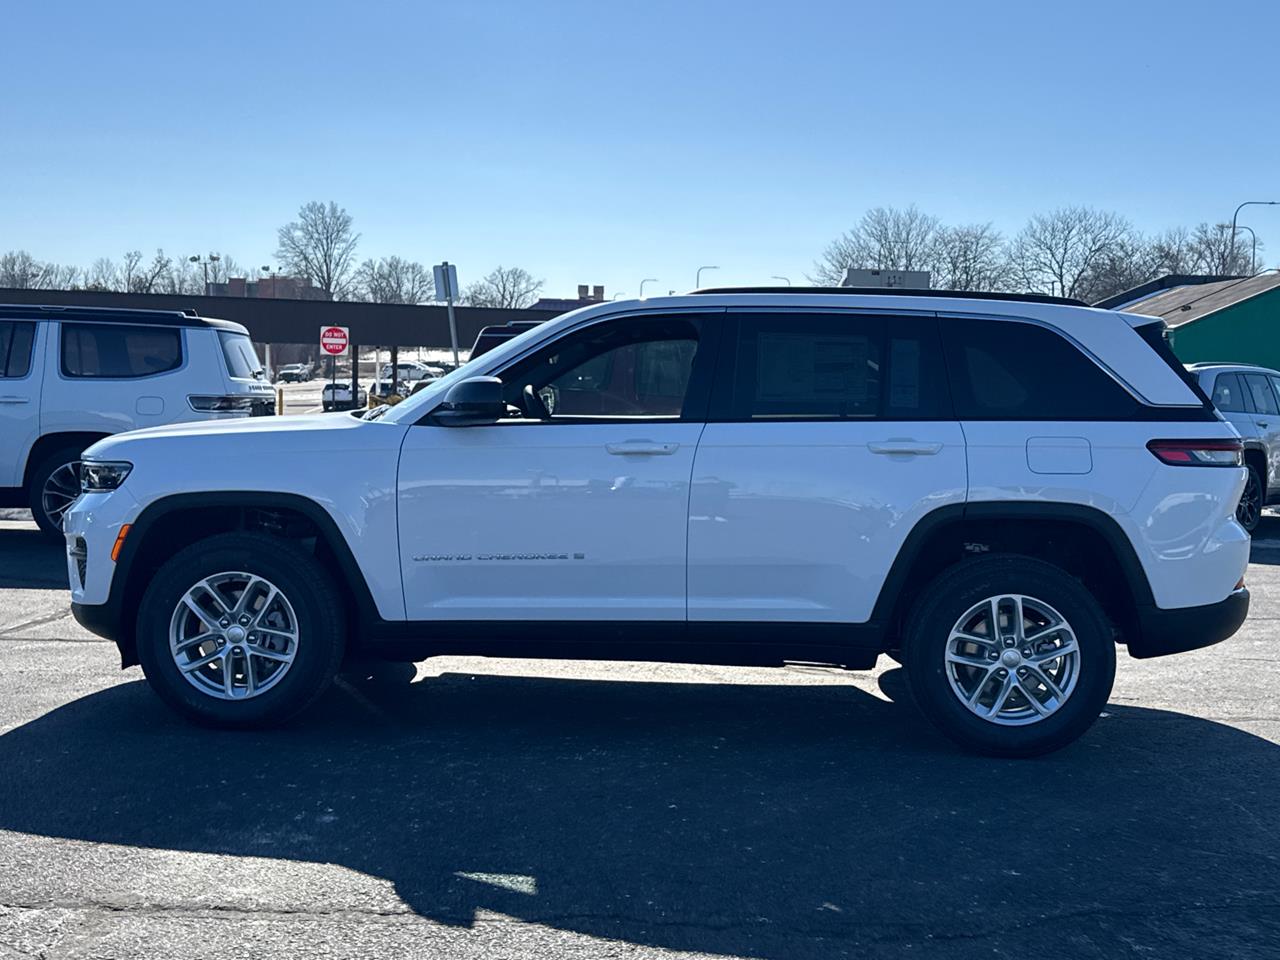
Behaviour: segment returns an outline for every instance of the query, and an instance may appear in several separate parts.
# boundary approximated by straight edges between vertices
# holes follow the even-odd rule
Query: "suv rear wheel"
[[[1116,656],[1111,627],[1099,604],[1079,581],[1058,567],[1033,558],[1005,556],[967,561],[943,573],[925,589],[907,626],[903,654],[908,682],[921,711],[945,734],[968,749],[1001,756],[1031,756],[1057,750],[1079,737],[1097,718],[1113,689]]]
[[[44,533],[53,536],[62,536],[62,517],[80,493],[79,469],[82,452],[79,447],[64,447],[44,458],[32,472],[28,494],[30,508],[36,523]]]
[[[1254,464],[1246,462],[1246,484],[1236,510],[1237,520],[1246,531],[1252,533],[1256,528],[1260,520],[1263,503],[1263,486],[1260,472]]]
[[[344,618],[331,577],[313,556],[287,540],[256,533],[232,533],[213,536],[182,550],[160,568],[143,597],[137,625],[138,653],[145,675],[156,693],[173,708],[195,722],[222,727],[265,727],[283,722],[307,707],[326,689],[338,670],[344,647]]]

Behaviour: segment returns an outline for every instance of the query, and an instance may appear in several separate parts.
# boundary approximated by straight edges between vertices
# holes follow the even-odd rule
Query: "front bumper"
[[[1131,657],[1143,659],[1194,650],[1221,642],[1236,633],[1247,617],[1250,595],[1247,588],[1241,586],[1220,602],[1201,606],[1168,609],[1151,606],[1139,607],[1137,613],[1138,628],[1137,635],[1129,639],[1127,646]]]

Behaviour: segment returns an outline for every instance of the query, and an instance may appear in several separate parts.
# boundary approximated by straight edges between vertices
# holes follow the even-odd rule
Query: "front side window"
[[[567,336],[534,355],[499,373],[508,405],[519,410],[525,419],[561,421],[580,419],[678,419],[684,415],[700,339],[699,325],[690,318],[628,318],[601,324]]]
[[[720,377],[716,393],[719,419],[735,420],[933,419],[942,413],[944,387],[934,320],[905,316],[878,316],[849,313],[803,314],[744,313],[736,319],[737,341],[732,368]]]
[[[149,376],[175,369],[182,364],[181,335],[177,328],[105,324],[80,324],[68,323],[62,325],[61,352],[61,367],[64,375],[77,378],[136,378]]]
[[[1259,414],[1275,415],[1280,413],[1275,395],[1266,376],[1261,374],[1241,374],[1239,378],[1244,381],[1255,412]]]
[[[30,370],[35,331],[35,323],[26,321],[0,321],[0,378],[21,378],[27,376]]]
[[[1240,382],[1236,373],[1223,373],[1218,375],[1215,380],[1211,399],[1215,407],[1221,412],[1247,412]]]
[[[957,416],[961,419],[1071,421],[1133,419],[1140,413],[1140,403],[1091,359],[1060,334],[1027,322],[943,317],[941,323]]]

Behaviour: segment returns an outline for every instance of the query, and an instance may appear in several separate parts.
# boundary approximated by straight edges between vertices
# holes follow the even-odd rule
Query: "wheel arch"
[[[94,443],[111,435],[103,432],[81,431],[66,431],[46,434],[39,437],[29,450],[22,471],[23,480],[22,485],[24,491],[29,491],[32,474],[45,459],[58,450],[77,446],[81,453]]]
[[[163,561],[185,546],[215,534],[237,530],[256,530],[294,541],[309,541],[318,560],[329,569],[340,587],[351,638],[356,641],[360,624],[380,619],[368,582],[332,515],[320,503],[302,495],[275,492],[231,491],[209,493],[173,494],[149,504],[132,524],[116,564],[109,602],[115,613],[115,640],[121,652],[122,666],[136,665],[136,610],[146,586]]]
[[[1138,608],[1155,606],[1149,581],[1131,542],[1115,519],[1097,508],[1076,504],[1005,501],[993,501],[941,507],[924,516],[909,533],[881,588],[871,619],[885,627],[887,645],[897,646],[905,618],[920,590],[946,568],[968,557],[988,553],[1013,553],[1050,561],[1080,579],[1096,596],[1124,639],[1139,635]]]

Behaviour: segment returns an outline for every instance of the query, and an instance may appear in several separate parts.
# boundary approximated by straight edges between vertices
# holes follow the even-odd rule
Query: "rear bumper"
[[[1129,639],[1128,649],[1131,656],[1143,659],[1183,652],[1209,646],[1225,640],[1237,632],[1247,616],[1250,598],[1248,588],[1240,587],[1220,602],[1202,606],[1168,609],[1151,606],[1140,607],[1137,612],[1138,624],[1138,635]]]

